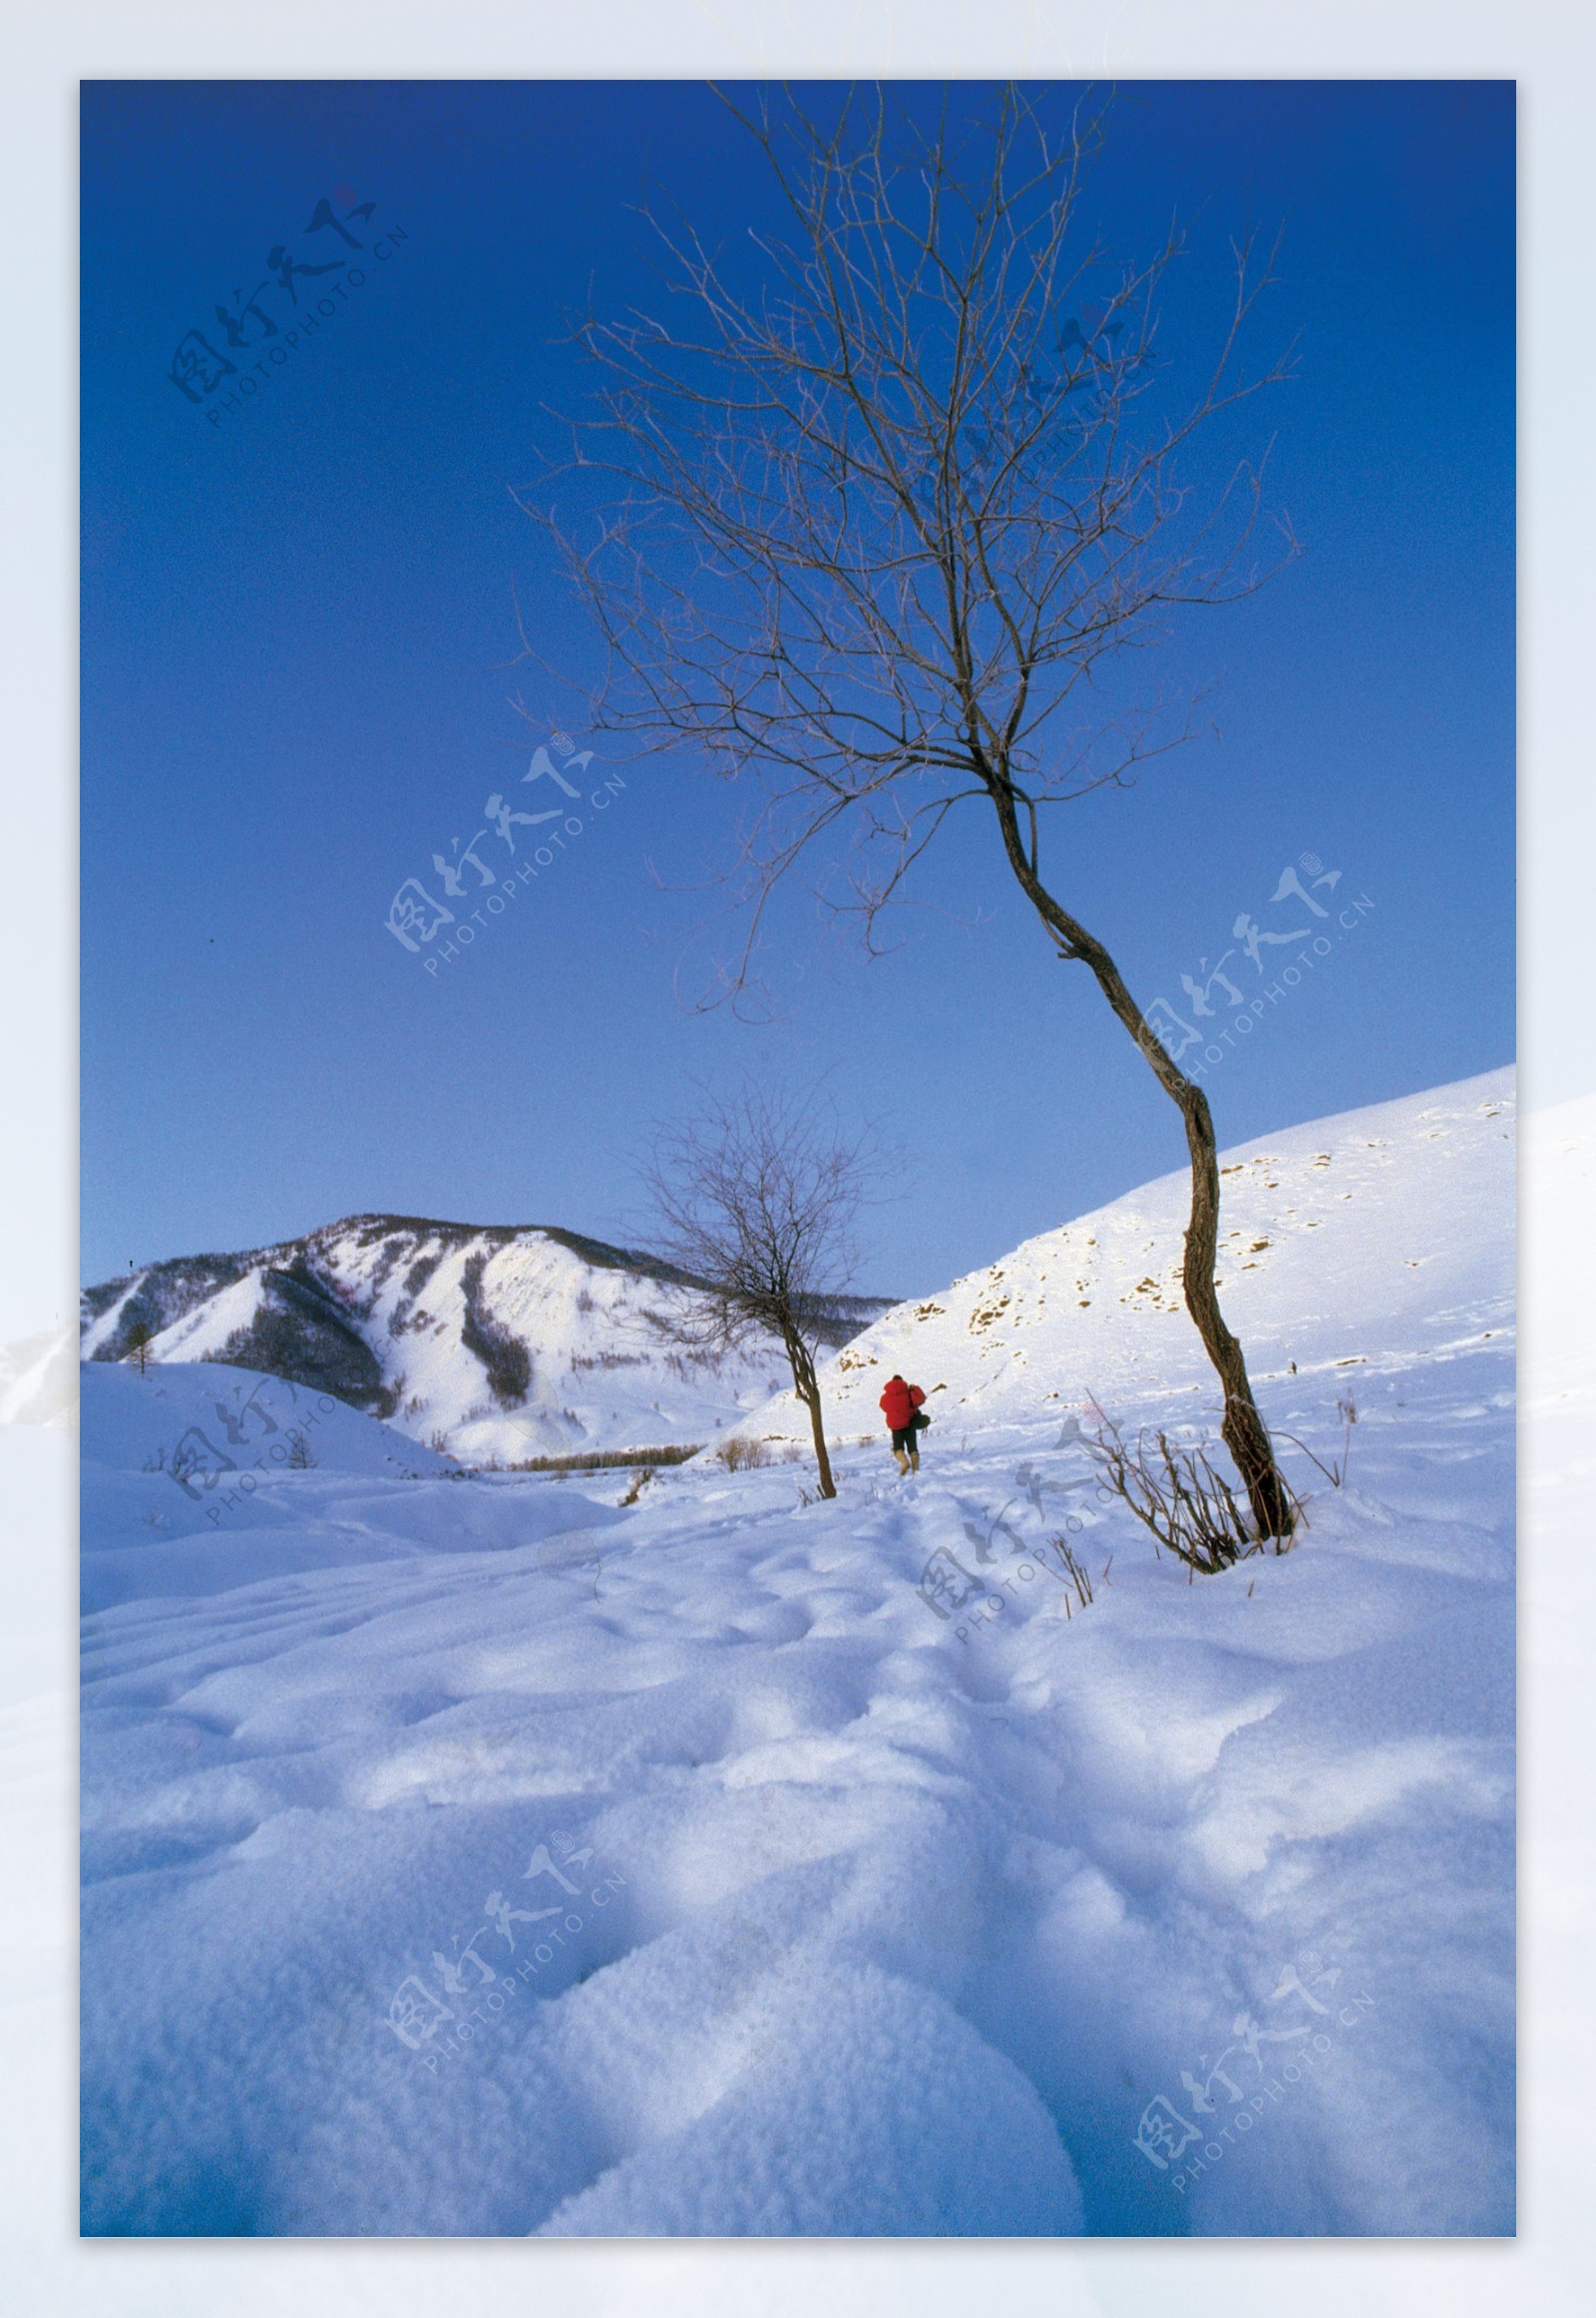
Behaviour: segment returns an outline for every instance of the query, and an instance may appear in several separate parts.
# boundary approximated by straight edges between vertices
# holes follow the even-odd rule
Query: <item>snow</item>
[[[490,1229],[387,1217],[356,1217],[297,1241],[235,1257],[179,1259],[89,1293],[80,1350],[84,1360],[106,1364],[127,1350],[127,1329],[148,1311],[149,1356],[167,1367],[184,1362],[249,1362],[249,1340],[288,1344],[302,1355],[300,1369],[363,1408],[382,1404],[399,1430],[478,1465],[615,1447],[698,1445],[737,1427],[743,1410],[763,1403],[787,1371],[779,1342],[768,1337],[721,1355],[678,1343],[672,1332],[697,1299],[643,1259],[572,1235],[530,1227]],[[489,1341],[512,1347],[526,1364],[524,1385],[513,1367],[492,1371],[482,1353]],[[878,1301],[864,1300],[862,1319],[881,1309]]]
[[[1218,1276],[1226,1319],[1245,1345],[1254,1381],[1277,1380],[1295,1358],[1299,1391],[1324,1378],[1343,1385],[1426,1353],[1445,1359],[1511,1327],[1513,1291],[1510,1188],[1513,1117],[1512,1073],[1501,1070],[1425,1097],[1377,1107],[1256,1141],[1223,1155]],[[935,1392],[928,1411],[940,1427],[1031,1421],[1038,1401],[1070,1404],[1084,1383],[1106,1407],[1127,1397],[1172,1411],[1209,1393],[1210,1370],[1181,1301],[1180,1271],[1191,1188],[1184,1168],[1022,1247],[939,1296],[897,1306],[835,1356],[821,1373],[829,1422],[843,1432],[877,1427],[880,1386],[898,1368]],[[769,1439],[806,1440],[807,1419],[788,1390],[745,1420],[744,1429]],[[1491,1236],[1475,1251],[1456,1247],[1457,1230],[1470,1226]]]
[[[1512,2230],[1512,1080],[1501,1072],[1227,1153],[1225,1297],[1271,1422],[1335,1464],[1349,1388],[1359,1408],[1343,1487],[1288,1450],[1310,1523],[1295,1547],[1192,1582],[1093,1481],[1079,1426],[1088,1392],[1124,1424],[1208,1425],[1213,1397],[1166,1286],[1179,1243],[1178,1179],[1146,1187],[880,1325],[827,1365],[840,1495],[820,1504],[798,1462],[731,1474],[705,1457],[635,1486],[632,1474],[463,1476],[351,1409],[327,1414],[313,1470],[272,1469],[232,1507],[145,1465],[244,1378],[222,1369],[85,1369],[83,2224],[90,2233],[707,2235],[1488,2234]],[[873,1402],[889,1365],[939,1384],[920,1477],[898,1481]],[[944,1616],[926,1567],[943,1554],[993,1589]],[[1094,1587],[1083,1604],[1046,1544],[1066,1535]],[[777,1395],[757,1430],[790,1423]]]
[[[487,1501],[493,1478],[477,1476],[469,1520],[459,1493],[467,1478],[453,1460],[323,1394],[226,1364],[197,1361],[169,1366],[89,1363],[82,1368],[82,1600],[90,1612],[121,1601],[223,1593],[286,1573],[484,1550],[549,1530],[551,1553],[564,1530],[609,1519],[608,1510],[547,1490],[532,1511],[524,1496]],[[303,1440],[306,1463],[294,1469],[294,1441]]]

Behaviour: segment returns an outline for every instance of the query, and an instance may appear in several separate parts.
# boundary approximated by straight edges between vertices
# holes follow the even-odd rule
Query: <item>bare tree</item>
[[[141,1376],[146,1372],[149,1349],[156,1333],[144,1322],[137,1322],[128,1332],[124,1358],[137,1361]]]
[[[1053,133],[1040,100],[1003,88],[974,114],[954,91],[929,121],[924,92],[895,107],[880,92],[736,112],[764,155],[788,225],[721,257],[687,228],[656,219],[675,290],[669,318],[589,316],[577,336],[597,369],[597,416],[580,420],[534,514],[550,526],[608,648],[608,669],[591,720],[647,748],[679,746],[756,790],[731,877],[747,937],[715,993],[737,999],[756,987],[759,936],[773,892],[802,859],[819,866],[817,889],[834,909],[859,913],[868,947],[918,859],[962,805],[990,811],[1003,859],[1061,960],[1082,963],[1182,1116],[1193,1178],[1184,1299],[1224,1388],[1223,1430],[1261,1536],[1290,1535],[1292,1507],[1215,1286],[1220,1181],[1209,1104],[1142,1012],[1107,947],[1065,903],[1054,811],[1189,737],[1192,706],[1113,706],[1111,668],[1161,636],[1172,609],[1236,600],[1269,575],[1249,561],[1263,474],[1222,441],[1237,407],[1288,373],[1285,357],[1247,372],[1240,340],[1270,269],[1245,241],[1193,385],[1182,391],[1155,343],[1161,293],[1183,244],[1175,229],[1148,262],[1113,266],[1081,226],[1082,175],[1101,140],[1105,106],[1084,98]],[[1220,439],[1225,478],[1202,496],[1175,472],[1198,433]],[[569,487],[589,500],[573,523],[554,496]],[[1270,569],[1295,552],[1284,524]]]
[[[706,1290],[673,1324],[682,1342],[717,1351],[731,1350],[757,1331],[780,1338],[798,1398],[809,1414],[822,1496],[837,1495],[825,1437],[816,1362],[828,1298],[846,1289],[854,1264],[854,1227],[873,1160],[866,1140],[850,1141],[828,1123],[814,1099],[796,1103],[752,1091],[711,1103],[699,1120],[661,1136],[645,1180],[664,1229],[660,1252]]]

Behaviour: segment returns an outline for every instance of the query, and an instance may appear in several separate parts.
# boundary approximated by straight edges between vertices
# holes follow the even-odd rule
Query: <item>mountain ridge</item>
[[[97,1362],[126,1358],[147,1329],[146,1357],[161,1362],[213,1359],[278,1375],[328,1393],[466,1461],[517,1461],[528,1454],[705,1441],[769,1396],[785,1366],[776,1339],[757,1333],[738,1351],[717,1355],[681,1343],[681,1326],[707,1285],[661,1258],[556,1225],[487,1225],[363,1210],[290,1240],[167,1259],[81,1292],[80,1356]],[[838,1295],[815,1300],[816,1331],[824,1348],[837,1350],[888,1309],[893,1299]]]

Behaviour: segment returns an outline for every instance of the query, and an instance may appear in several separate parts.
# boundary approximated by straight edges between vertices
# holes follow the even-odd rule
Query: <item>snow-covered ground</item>
[[[902,1307],[830,1364],[840,1497],[818,1504],[797,1461],[732,1475],[705,1461],[662,1472],[623,1506],[636,1475],[460,1477],[346,1408],[309,1433],[317,1464],[272,1458],[237,1371],[85,1369],[84,2226],[93,2233],[1055,2234],[1496,2233],[1512,2229],[1512,1076],[1503,1072],[1227,1153],[1225,1298],[1271,1422],[1336,1461],[1349,1392],[1359,1410],[1343,1487],[1288,1448],[1311,1523],[1295,1548],[1192,1583],[1093,1482],[1080,1431],[1088,1393],[1127,1427],[1208,1423],[1213,1394],[1168,1287],[1181,1222],[1174,1178],[1097,1212],[920,1307]],[[897,1480],[873,1404],[890,1366],[941,1384],[919,1479]],[[211,1484],[174,1449],[221,1400],[243,1438]],[[1089,1572],[1091,1601],[1065,1587],[1054,1536]],[[790,1428],[779,1396],[753,1430]]]

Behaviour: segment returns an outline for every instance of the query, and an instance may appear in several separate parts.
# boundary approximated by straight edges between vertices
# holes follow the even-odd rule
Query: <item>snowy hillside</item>
[[[403,1540],[406,1482],[456,1473],[451,1461],[332,1398],[250,1370],[200,1361],[170,1367],[94,1364],[81,1377],[81,1591],[85,1609],[157,1594],[176,1598],[230,1589],[254,1579],[420,1550]],[[352,1520],[347,1485],[356,1478],[386,1516],[374,1526]],[[335,1474],[340,1523],[322,1522],[323,1472]],[[429,1551],[441,1542],[429,1528]]]
[[[272,1373],[392,1421],[411,1437],[480,1464],[597,1448],[705,1442],[736,1423],[741,1410],[766,1398],[786,1369],[778,1343],[720,1360],[672,1343],[672,1323],[695,1298],[691,1282],[645,1257],[553,1229],[474,1227],[409,1218],[363,1215],[298,1240],[238,1255],[175,1260],[91,1290],[84,1297],[82,1358],[103,1361],[124,1357],[138,1324],[155,1332],[148,1356],[160,1362],[220,1361]],[[825,1340],[840,1345],[883,1309],[883,1300],[839,1298],[826,1308]]]
[[[1458,1352],[1496,1339],[1513,1317],[1512,1219],[1513,1073],[1506,1069],[1432,1093],[1314,1123],[1222,1154],[1219,1280],[1225,1317],[1246,1348],[1255,1386],[1296,1374],[1292,1395],[1306,1395],[1326,1379],[1339,1389],[1422,1352]],[[895,1307],[821,1369],[828,1428],[845,1435],[880,1428],[880,1387],[896,1369],[927,1387],[934,1424],[959,1432],[1030,1420],[1038,1404],[1078,1402],[1086,1391],[1111,1410],[1124,1395],[1155,1396],[1163,1417],[1206,1413],[1214,1378],[1181,1299],[1180,1274],[1191,1181],[1184,1168],[1021,1247],[941,1295]],[[743,1430],[774,1440],[808,1441],[808,1419],[789,1389],[744,1422]],[[1481,1246],[1459,1245],[1459,1233],[1481,1234]]]
[[[160,1376],[171,1414],[127,1367],[85,1375],[86,1545],[83,1992],[84,2228],[92,2234],[1056,2235],[1502,2233],[1513,2229],[1513,1444],[1511,1080],[1505,1072],[1227,1154],[1228,1308],[1250,1349],[1265,1414],[1335,1464],[1349,1390],[1359,1411],[1342,1486],[1287,1448],[1310,1518],[1294,1547],[1192,1582],[1094,1482],[1079,1423],[1088,1389],[1124,1423],[1213,1420],[1213,1399],[1166,1293],[1177,1198],[1156,1184],[885,1323],[836,1363],[839,1498],[818,1503],[799,1463],[731,1473],[703,1459],[654,1476],[403,1473],[391,1431],[344,1409],[307,1470],[255,1448],[259,1485],[188,1492],[171,1475],[171,1429],[243,1383]],[[884,1362],[945,1382],[919,1478],[898,1481],[873,1404]]]

